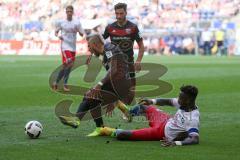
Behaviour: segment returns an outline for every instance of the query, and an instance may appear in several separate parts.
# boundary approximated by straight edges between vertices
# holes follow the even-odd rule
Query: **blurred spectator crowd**
[[[106,25],[115,19],[114,11],[113,7],[115,3],[120,2],[115,0],[37,0],[2,0],[0,3],[0,23],[1,39],[32,40],[56,40],[54,33],[54,22],[58,19],[65,18],[65,7],[70,4],[74,5],[75,12],[75,16],[82,20],[83,27],[89,32],[95,31],[102,32]],[[120,1],[128,3],[128,17],[137,23],[140,29],[143,33],[148,31],[161,30],[164,32],[168,31],[181,33],[184,30],[190,31],[194,29],[199,21],[208,21],[214,19],[227,19],[238,15],[240,6],[240,0],[133,0],[129,1]],[[204,54],[208,54],[216,44],[216,32],[211,32],[210,40],[209,44],[205,43],[206,33],[205,27],[197,37],[192,34],[170,34],[162,36],[153,37],[146,35],[145,43],[151,45],[155,49],[147,48],[153,53],[165,53],[165,52],[173,54],[194,53],[195,42],[198,42],[199,47],[202,48]],[[224,36],[229,34],[224,31]],[[95,19],[97,23],[93,23]],[[220,26],[219,31],[222,29]],[[97,24],[97,26],[92,25]]]

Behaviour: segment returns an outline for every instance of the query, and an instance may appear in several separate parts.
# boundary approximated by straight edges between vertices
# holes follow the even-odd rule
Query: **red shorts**
[[[62,63],[64,64],[68,64],[75,61],[75,58],[76,52],[71,51],[67,50],[63,51],[62,52]]]
[[[170,115],[167,114],[161,111],[157,108],[153,106],[149,106],[149,107],[146,111],[146,118],[148,119],[150,128],[145,128],[136,130],[132,130],[132,136],[128,138],[130,139],[128,140],[140,140],[145,141],[158,140],[162,140],[164,136],[165,138],[164,129],[168,119],[170,118]]]

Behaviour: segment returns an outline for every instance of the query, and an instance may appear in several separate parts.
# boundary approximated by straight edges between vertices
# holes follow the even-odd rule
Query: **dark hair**
[[[114,6],[114,10],[120,9],[124,9],[124,11],[127,11],[127,4],[123,3],[118,3]]]
[[[69,5],[66,7],[66,11],[68,9],[72,9],[70,10],[74,11],[74,9],[72,5]]]
[[[184,86],[184,85],[180,88],[181,92],[182,92],[187,95],[193,100],[195,100],[198,94],[198,88],[196,86],[190,85],[188,85]]]

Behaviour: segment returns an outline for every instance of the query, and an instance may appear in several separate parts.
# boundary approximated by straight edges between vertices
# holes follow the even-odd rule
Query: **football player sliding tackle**
[[[63,115],[59,117],[59,118],[63,124],[76,128],[80,125],[80,121],[89,110],[96,124],[96,130],[87,136],[113,136],[120,140],[161,140],[163,141],[162,145],[167,146],[197,144],[199,143],[199,120],[200,114],[197,106],[195,102],[198,93],[198,89],[194,86],[189,85],[181,87],[178,98],[164,99],[163,98],[151,99],[145,98],[140,100],[139,104],[128,111],[131,116],[136,116],[145,115],[149,123],[149,128],[145,128],[136,130],[128,130],[116,129],[108,127],[104,127],[102,117],[102,106],[124,99],[131,86],[131,81],[128,76],[129,73],[126,56],[122,53],[118,46],[111,44],[105,44],[99,35],[93,35],[88,39],[89,49],[96,57],[104,56],[107,64],[110,67],[105,77],[94,87],[88,91],[79,107],[75,117],[71,117]],[[166,113],[163,112],[153,105],[166,106],[174,106],[177,110],[176,114],[172,117]],[[107,109],[112,110],[113,108]]]
[[[110,136],[115,137],[119,140],[146,141],[151,141],[162,140],[162,146],[169,146],[197,144],[199,143],[199,121],[200,115],[198,107],[195,103],[196,98],[198,93],[198,89],[195,86],[188,85],[180,87],[180,92],[178,98],[169,98],[171,99],[160,98],[152,99],[144,98],[140,100],[138,105],[129,110],[132,116],[136,116],[145,115],[149,123],[149,128],[146,128],[134,130],[126,130],[118,129],[107,127],[101,127],[99,135],[104,136]],[[174,116],[170,116],[169,114],[165,113],[160,110],[154,105],[165,106],[169,106],[176,107],[177,111]]]

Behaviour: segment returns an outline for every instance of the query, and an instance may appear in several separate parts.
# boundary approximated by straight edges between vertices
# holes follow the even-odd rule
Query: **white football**
[[[34,139],[39,138],[39,137],[41,134],[43,130],[43,128],[40,122],[33,120],[35,121],[29,121],[25,126],[25,133],[29,138]]]

